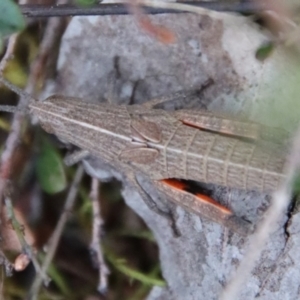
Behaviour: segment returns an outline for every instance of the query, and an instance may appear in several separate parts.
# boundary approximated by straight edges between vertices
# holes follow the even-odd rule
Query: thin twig
[[[125,4],[121,3],[116,4],[101,4],[90,7],[80,7],[72,5],[20,5],[21,12],[26,16],[31,18],[40,17],[52,17],[88,15],[125,15],[130,14]],[[228,3],[209,1],[210,2],[204,1],[187,1],[185,2],[176,2],[179,4],[185,4],[196,8],[197,7],[218,11],[235,12],[248,14],[260,12],[266,9],[264,3],[255,3],[251,1],[232,3],[233,2]],[[159,6],[155,7],[147,7],[143,7],[145,13],[150,14],[180,13],[184,12],[175,8],[163,7],[159,8]]]
[[[9,60],[13,59],[13,54],[18,34],[13,34],[9,39],[6,51],[0,63],[0,74],[1,76]],[[5,177],[4,170],[0,168],[0,192],[4,190],[4,185],[7,178]],[[4,161],[8,160],[7,159],[8,153],[6,150],[8,147],[8,145],[5,145],[0,160],[0,165],[3,166]],[[0,215],[2,211],[2,198],[0,195]],[[13,129],[11,132],[13,133]],[[1,225],[1,221],[0,219],[0,223]],[[3,194],[2,192],[1,195]]]
[[[13,54],[16,43],[17,37],[18,37],[18,33],[11,35],[8,41],[8,45],[7,46],[6,51],[0,63],[0,74],[2,74],[9,60],[10,60],[13,58]]]
[[[262,252],[265,244],[268,238],[274,230],[280,217],[287,213],[288,206],[292,197],[292,191],[295,178],[300,169],[300,129],[299,129],[293,145],[292,152],[286,167],[286,178],[279,189],[274,193],[271,205],[265,215],[264,219],[258,227],[256,233],[252,236],[249,247],[232,280],[223,291],[221,298],[223,300],[239,299],[238,295],[239,291],[244,283],[249,277],[250,273],[254,267]]]
[[[46,273],[50,264],[53,259],[64,227],[68,219],[70,212],[73,208],[77,194],[78,190],[78,186],[82,179],[84,172],[83,166],[81,164],[77,169],[65,203],[64,210],[60,218],[56,227],[50,240],[49,247],[42,266],[42,273]],[[38,299],[38,294],[43,280],[37,273],[29,294],[28,299],[33,300]]]
[[[15,46],[18,35],[19,34],[14,34],[10,36],[6,50],[6,51],[0,63],[0,74],[1,76],[9,60],[12,59]],[[11,272],[8,272],[11,268],[12,265],[8,260],[2,251],[0,253],[1,265],[3,264],[5,265],[6,273],[8,274]],[[2,175],[4,175],[0,170],[0,191],[3,191],[6,180],[4,177],[2,180]],[[2,198],[0,195],[0,215],[4,215],[2,213],[3,209],[2,202]],[[5,157],[5,150],[4,150],[1,156],[0,160],[1,166]],[[1,217],[0,219],[0,224],[1,228],[3,227],[1,223],[2,223]],[[0,235],[2,234],[0,231]]]
[[[12,121],[11,130],[9,135],[6,140],[3,151],[0,158],[0,216],[3,210],[2,203],[2,199],[4,192],[6,188],[7,182],[10,178],[12,167],[12,158],[15,151],[17,145],[20,139],[20,134],[22,126],[24,120],[23,107],[27,106],[28,100],[26,97],[21,97]],[[4,56],[1,61],[0,66],[0,76],[3,72],[6,67],[8,61],[13,58],[13,53],[17,38],[19,34],[13,34],[9,39],[7,48]],[[29,89],[31,87],[26,87]]]
[[[0,158],[0,215],[3,209],[2,204],[3,195],[4,195],[7,188],[7,183],[11,177],[13,157],[21,138],[21,133],[23,132],[25,119],[24,113],[29,101],[28,97],[24,95],[20,99],[12,121],[11,130],[5,142],[4,149]],[[25,93],[30,95],[34,94],[36,80],[40,76],[42,67],[44,65],[45,59],[50,52],[57,39],[57,33],[52,29],[57,27],[52,25],[64,21],[61,19],[51,19],[48,23],[43,40],[42,40],[37,57],[33,63],[30,72],[27,85],[25,89]],[[1,76],[8,62],[13,56],[14,47],[16,43],[17,35],[12,35],[9,40],[6,52],[0,64]],[[39,272],[39,267],[35,264],[38,269],[35,271]]]
[[[47,284],[49,281],[49,279],[46,274],[42,270],[39,263],[34,254],[31,247],[26,241],[23,230],[21,229],[22,227],[16,218],[14,212],[12,203],[10,198],[9,197],[5,197],[5,203],[7,211],[8,218],[11,222],[14,230],[22,247],[22,251],[28,255],[33,264],[36,271],[40,274],[41,280],[44,280]]]
[[[191,5],[190,3],[184,2],[169,2],[157,0],[140,0],[141,5],[145,5],[146,7],[150,7],[158,9],[168,9],[173,11],[194,13],[196,14],[203,15],[207,14],[207,9],[202,6]],[[213,13],[213,11],[210,12]],[[206,2],[209,3],[211,2]]]
[[[105,294],[107,290],[107,277],[110,272],[105,262],[101,246],[101,242],[102,230],[103,221],[101,217],[101,209],[99,201],[99,187],[100,183],[98,179],[92,177],[92,183],[90,196],[92,201],[93,213],[93,225],[92,240],[90,246],[90,250],[94,261],[99,271],[99,279],[98,288],[97,288],[100,293]]]
[[[1,199],[6,187],[6,182],[10,179],[11,165],[13,155],[20,140],[21,133],[23,128],[24,116],[24,108],[28,106],[29,97],[20,97],[19,103],[17,107],[17,111],[14,115],[9,136],[7,138],[4,146],[4,150],[1,155],[0,160],[0,199]],[[40,45],[39,51],[36,58],[31,67],[27,85],[25,89],[26,94],[34,95],[34,87],[38,77],[40,77],[42,67],[45,62],[45,58],[48,57],[53,45],[57,39],[57,30],[58,24],[63,21],[60,19],[50,19],[45,31],[44,37]],[[0,70],[4,69],[9,58],[12,57],[13,46],[15,43],[16,37],[14,34],[10,39],[5,56],[3,58],[0,64]],[[1,200],[0,203],[0,212],[2,211],[1,206]]]
[[[5,275],[7,276],[11,276],[12,274],[12,272],[14,268],[13,264],[8,260],[4,253],[0,250],[0,265],[3,265],[5,268]],[[0,290],[0,296],[1,294],[2,287]]]

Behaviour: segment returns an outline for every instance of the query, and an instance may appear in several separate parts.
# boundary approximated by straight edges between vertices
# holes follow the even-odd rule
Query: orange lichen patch
[[[139,4],[136,0],[130,0],[127,2],[129,11],[133,14],[137,22],[141,28],[143,30],[153,37],[157,40],[165,44],[172,44],[176,42],[176,36],[174,32],[165,27],[160,25],[156,25],[152,23],[151,18],[144,13],[143,10]]]
[[[160,25],[156,25],[151,22],[150,18],[144,15],[140,15],[138,19],[138,22],[141,28],[156,39],[161,42],[165,44],[172,44],[176,42],[176,37],[174,33],[172,31],[165,27]]]
[[[217,207],[219,209],[224,213],[230,215],[232,214],[231,210],[230,210],[216,201],[210,197],[199,193],[195,194],[195,198],[196,196],[200,201],[205,202]]]
[[[164,183],[178,190],[180,190],[184,191],[187,186],[186,184],[178,180],[174,179],[162,179],[164,180],[160,180],[160,182]]]

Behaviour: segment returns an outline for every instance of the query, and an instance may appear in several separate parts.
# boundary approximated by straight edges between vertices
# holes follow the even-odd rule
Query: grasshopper
[[[273,150],[248,140],[255,139],[269,132],[268,128],[255,123],[236,121],[230,123],[229,119],[218,117],[208,112],[187,110],[180,110],[171,112],[155,108],[162,100],[154,100],[141,105],[115,105],[111,103],[93,104],[87,103],[77,97],[51,96],[44,101],[37,101],[30,97],[29,110],[30,114],[37,117],[42,128],[49,133],[54,134],[63,141],[73,144],[83,150],[77,157],[81,159],[89,155],[97,157],[126,173],[127,180],[136,188],[148,206],[160,214],[169,217],[169,213],[160,210],[153,201],[150,196],[140,185],[137,179],[137,173],[146,176],[154,182],[158,190],[169,196],[170,200],[190,211],[226,226],[242,235],[246,235],[251,227],[249,223],[233,214],[230,210],[207,196],[190,194],[185,184],[174,178],[198,181],[246,190],[256,190],[264,192],[269,192],[274,190],[285,176],[283,172],[284,168],[285,158],[282,152]],[[0,76],[0,81],[19,95],[24,95],[24,92]]]

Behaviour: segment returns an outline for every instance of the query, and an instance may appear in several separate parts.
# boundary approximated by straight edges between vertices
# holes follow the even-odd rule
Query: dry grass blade
[[[50,241],[47,254],[43,263],[42,268],[42,274],[47,272],[47,270],[55,254],[61,235],[68,218],[70,211],[72,211],[77,194],[78,190],[78,186],[82,179],[84,172],[83,166],[81,164],[77,169],[76,173],[68,194],[64,207],[64,211],[59,220]],[[40,289],[42,283],[42,279],[40,275],[41,274],[37,274],[34,282],[31,288],[29,299],[33,300],[38,299],[38,293]]]
[[[91,198],[93,210],[93,225],[92,240],[90,245],[90,249],[92,256],[99,271],[99,281],[97,290],[104,295],[107,291],[107,277],[110,272],[104,260],[103,253],[101,246],[102,227],[103,221],[101,215],[101,210],[99,200],[99,180],[95,178],[92,178],[92,184],[90,196]]]
[[[278,190],[274,193],[272,202],[263,220],[250,240],[250,245],[247,252],[237,270],[232,280],[223,291],[221,298],[223,300],[237,299],[239,291],[249,276],[262,252],[264,248],[265,243],[276,227],[276,224],[281,216],[287,213],[288,206],[291,200],[292,196],[294,180],[300,169],[300,128],[294,140],[294,143],[291,154],[286,166],[286,172],[287,174],[286,179]]]

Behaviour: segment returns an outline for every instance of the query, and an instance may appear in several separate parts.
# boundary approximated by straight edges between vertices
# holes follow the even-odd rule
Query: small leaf
[[[17,4],[12,0],[1,0],[0,3],[0,36],[2,36],[10,34],[17,31],[20,31],[25,28],[25,21],[23,16]]]
[[[67,182],[62,159],[58,152],[48,140],[43,139],[43,143],[41,147],[41,151],[38,158],[36,168],[38,180],[41,186],[44,191],[50,194],[54,194],[60,192],[66,188]]]
[[[57,286],[60,290],[63,295],[68,296],[69,300],[71,298],[72,292],[68,285],[67,280],[59,271],[59,269],[53,264],[51,264],[48,270],[48,273],[53,281]]]
[[[259,61],[263,61],[269,57],[272,53],[274,49],[274,44],[271,42],[270,42],[263,44],[256,52],[256,57]]]
[[[167,284],[163,280],[156,277],[154,277],[150,274],[151,275],[143,274],[143,273],[128,266],[125,259],[117,257],[110,249],[109,253],[107,249],[106,248],[105,253],[106,259],[119,271],[133,280],[136,280],[146,285],[157,286],[163,287]]]
[[[91,0],[75,0],[75,3],[80,6],[91,6],[101,2],[103,1]]]
[[[300,174],[298,173],[294,179],[293,187],[293,191],[294,195],[300,196],[299,195],[300,193]],[[297,201],[298,203],[299,201],[300,200],[298,196]]]
[[[25,68],[23,68],[19,60],[18,60],[14,58],[14,59],[8,61],[8,62],[4,71],[5,76],[9,81],[18,86],[22,88],[25,87],[27,80],[27,75],[25,71]]]

